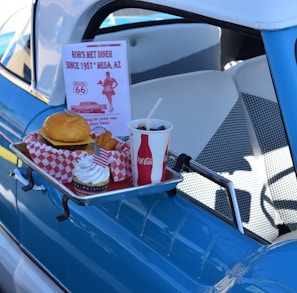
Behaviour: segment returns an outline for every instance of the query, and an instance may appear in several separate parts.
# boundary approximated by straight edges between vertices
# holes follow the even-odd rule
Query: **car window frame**
[[[8,19],[5,24],[7,26],[9,23],[9,21],[15,21],[14,18],[20,13],[25,13],[24,14],[21,24],[18,22],[15,30],[5,50],[5,51],[1,57],[0,63],[3,68],[12,74],[19,79],[28,84],[31,84],[32,78],[32,63],[31,40],[32,35],[31,16],[31,11],[30,6],[25,6],[13,15],[12,18]],[[19,64],[17,66],[23,66],[23,75],[18,73],[17,68],[10,68],[7,63],[11,61],[12,56],[14,56],[18,53],[20,54],[25,53],[21,56],[21,65]],[[20,47],[16,52],[15,48],[20,45]],[[29,74],[27,77],[26,74],[29,70]],[[16,60],[19,62],[20,60]]]

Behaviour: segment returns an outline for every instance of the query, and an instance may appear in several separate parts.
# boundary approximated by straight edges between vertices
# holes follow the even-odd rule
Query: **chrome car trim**
[[[210,169],[204,166],[193,160],[189,160],[189,165],[190,169],[196,172],[215,183],[226,189],[227,195],[227,197],[232,214],[233,215],[234,223],[239,231],[243,234],[244,234],[244,230],[241,217],[234,187],[233,182],[224,177]],[[170,149],[169,156],[172,156],[176,158],[178,157],[178,153]]]
[[[49,99],[49,97],[39,91],[38,91],[30,85],[5,69],[5,68],[0,65],[0,74],[8,80],[29,93],[33,96],[37,98],[45,103],[48,103]]]
[[[9,175],[11,176],[20,182],[22,185],[27,186],[30,184],[29,180],[24,177],[21,173],[18,168],[15,168]],[[33,185],[32,188],[33,190],[40,191],[46,191],[46,187],[43,185]]]

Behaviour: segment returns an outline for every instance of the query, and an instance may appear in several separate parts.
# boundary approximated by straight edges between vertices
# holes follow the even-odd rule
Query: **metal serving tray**
[[[85,206],[93,205],[107,201],[118,200],[141,196],[165,191],[169,191],[175,188],[178,183],[182,181],[182,175],[168,167],[166,171],[166,180],[160,183],[154,184],[150,184],[141,186],[133,187],[132,182],[118,183],[111,183],[111,190],[107,190],[106,192],[102,192],[97,194],[87,195],[82,196],[75,193],[73,187],[72,183],[67,184],[63,184],[51,176],[45,171],[33,162],[27,153],[26,143],[16,143],[10,145],[10,149],[15,153],[17,157],[23,161],[29,167],[43,177],[50,183],[59,190],[63,193],[64,197],[71,200],[80,205]]]

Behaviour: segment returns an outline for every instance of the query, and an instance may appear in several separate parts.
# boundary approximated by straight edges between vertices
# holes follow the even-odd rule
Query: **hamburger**
[[[85,141],[89,138],[90,134],[90,128],[88,123],[83,117],[76,113],[72,111],[65,110],[65,111],[58,112],[51,115],[46,118],[42,126],[42,129],[47,136],[52,139],[57,141],[66,142],[72,143]]]

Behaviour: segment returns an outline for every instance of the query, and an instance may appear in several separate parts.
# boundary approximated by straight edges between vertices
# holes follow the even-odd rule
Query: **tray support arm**
[[[61,222],[67,220],[70,215],[69,206],[68,208],[68,203],[69,197],[64,194],[62,198],[62,203],[64,210],[64,212],[60,215],[56,217],[57,221]]]

